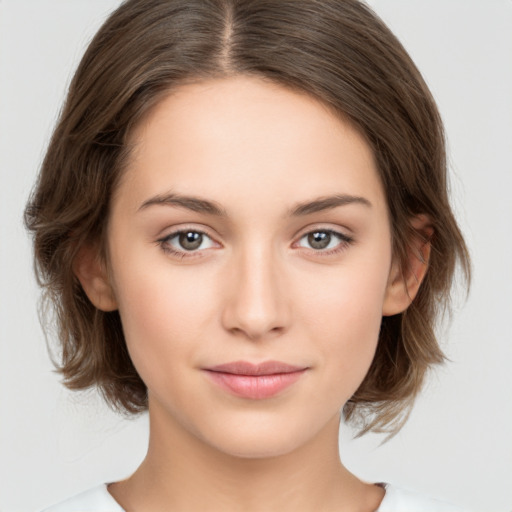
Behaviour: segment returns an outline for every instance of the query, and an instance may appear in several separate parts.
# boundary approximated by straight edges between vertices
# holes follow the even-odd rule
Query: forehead
[[[221,202],[226,199],[240,198],[243,191],[252,197],[281,199],[283,209],[292,194],[298,202],[316,196],[343,193],[371,197],[372,203],[383,203],[384,196],[371,149],[360,134],[347,122],[337,116],[323,104],[310,96],[258,78],[239,76],[184,85],[173,91],[157,104],[132,134],[133,152],[118,192],[130,194],[134,202],[178,187],[180,193],[214,197]]]

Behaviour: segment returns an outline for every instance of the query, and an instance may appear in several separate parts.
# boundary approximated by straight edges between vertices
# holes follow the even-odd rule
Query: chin
[[[248,438],[239,435],[238,439],[227,439],[217,443],[215,447],[218,450],[229,456],[242,459],[258,459],[273,458],[286,455],[293,452],[303,444],[299,441],[296,441],[288,436],[284,439],[279,436],[269,436],[255,435]]]
[[[225,423],[207,433],[202,433],[202,440],[220,452],[233,457],[247,459],[259,459],[283,456],[292,453],[312,441],[319,434],[320,424],[317,429],[304,418],[302,421],[292,421],[288,418],[284,421],[272,421],[263,419],[260,412],[260,417],[255,417],[253,422],[248,418],[237,423],[233,423],[227,428]]]

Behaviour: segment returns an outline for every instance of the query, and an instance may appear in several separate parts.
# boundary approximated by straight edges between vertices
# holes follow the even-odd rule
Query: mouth
[[[299,380],[303,374],[307,371],[308,367],[291,365],[277,361],[269,361],[259,364],[254,364],[243,361],[237,361],[203,369],[213,382],[226,391],[239,397],[251,399],[262,399],[269,398],[276,395]]]

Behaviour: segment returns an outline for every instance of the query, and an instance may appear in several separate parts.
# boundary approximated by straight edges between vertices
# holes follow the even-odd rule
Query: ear
[[[118,307],[113,290],[109,280],[105,263],[100,259],[98,248],[91,245],[85,245],[80,248],[73,265],[73,270],[87,296],[93,305],[100,310],[105,311],[115,311]]]
[[[415,233],[409,242],[409,246],[407,252],[407,259],[405,268],[402,267],[401,262],[395,260],[392,265],[388,281],[383,307],[383,316],[390,316],[401,313],[407,309],[416,296],[427,271],[431,248],[431,244],[430,240],[434,232],[429,218],[425,215],[419,215],[412,219],[410,223]]]

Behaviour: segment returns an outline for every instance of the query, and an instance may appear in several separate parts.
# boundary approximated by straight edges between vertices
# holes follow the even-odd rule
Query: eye
[[[318,229],[305,234],[300,239],[298,243],[299,247],[304,247],[312,249],[319,252],[331,254],[343,249],[348,245],[353,242],[353,239],[341,233],[332,230],[322,229],[324,230]]]
[[[182,257],[187,257],[187,253],[193,253],[216,246],[211,238],[205,233],[201,231],[189,229],[185,229],[174,232],[159,240],[158,241],[164,250],[164,251],[179,255]]]

